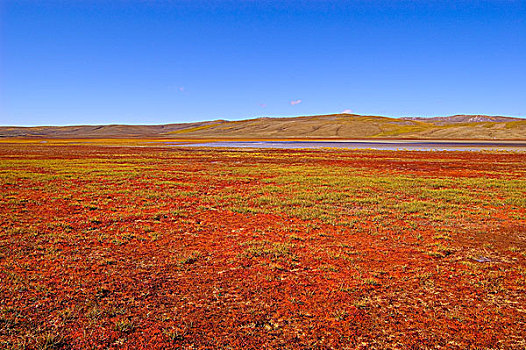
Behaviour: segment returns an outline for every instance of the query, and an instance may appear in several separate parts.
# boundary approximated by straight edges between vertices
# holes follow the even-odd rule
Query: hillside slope
[[[299,138],[304,139],[350,139],[373,138],[422,139],[470,139],[493,140],[526,140],[526,119],[504,117],[459,115],[448,117],[422,118],[395,118],[346,114],[281,118],[260,118],[237,121],[226,121],[222,120],[194,123],[155,125],[120,125],[41,127],[0,127],[0,137],[36,137],[59,138],[94,138],[157,137],[183,139],[191,138],[273,139]]]

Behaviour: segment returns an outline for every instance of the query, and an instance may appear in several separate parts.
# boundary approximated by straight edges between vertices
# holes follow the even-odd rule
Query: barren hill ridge
[[[266,117],[236,121],[221,120],[190,123],[155,125],[92,125],[70,126],[8,127],[0,127],[0,137],[63,138],[167,138],[184,139],[188,138],[209,139],[215,138],[250,139],[347,139],[370,138],[423,139],[470,139],[493,140],[526,140],[526,119],[497,116],[473,115],[459,115],[444,117],[422,118],[395,118],[375,116],[364,116],[352,114],[335,114],[327,115],[278,118],[270,118]]]

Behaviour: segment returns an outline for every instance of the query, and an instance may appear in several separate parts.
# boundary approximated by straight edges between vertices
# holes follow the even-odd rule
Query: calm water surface
[[[234,148],[275,148],[282,149],[327,148],[354,149],[398,150],[440,151],[444,150],[451,151],[470,151],[493,150],[518,151],[526,151],[526,142],[508,142],[504,143],[496,142],[450,142],[446,141],[442,142],[436,141],[398,141],[394,142],[372,141],[220,141],[218,142],[210,142],[186,144],[182,145],[174,142],[165,142],[174,146],[195,147],[211,147]]]

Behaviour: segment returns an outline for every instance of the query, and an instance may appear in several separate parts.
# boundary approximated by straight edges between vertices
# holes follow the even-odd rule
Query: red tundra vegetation
[[[526,345],[526,153],[493,152],[443,152],[312,150],[240,150],[40,144],[0,144],[0,347],[6,349],[162,349],[171,348],[194,349],[302,349],[437,349],[524,349]]]

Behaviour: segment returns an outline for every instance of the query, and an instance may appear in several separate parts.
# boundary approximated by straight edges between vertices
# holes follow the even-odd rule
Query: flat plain
[[[526,152],[443,152],[348,150],[239,150],[166,147],[141,147],[15,143],[0,145],[0,348],[75,349],[205,348],[406,349],[525,349],[526,343]]]

